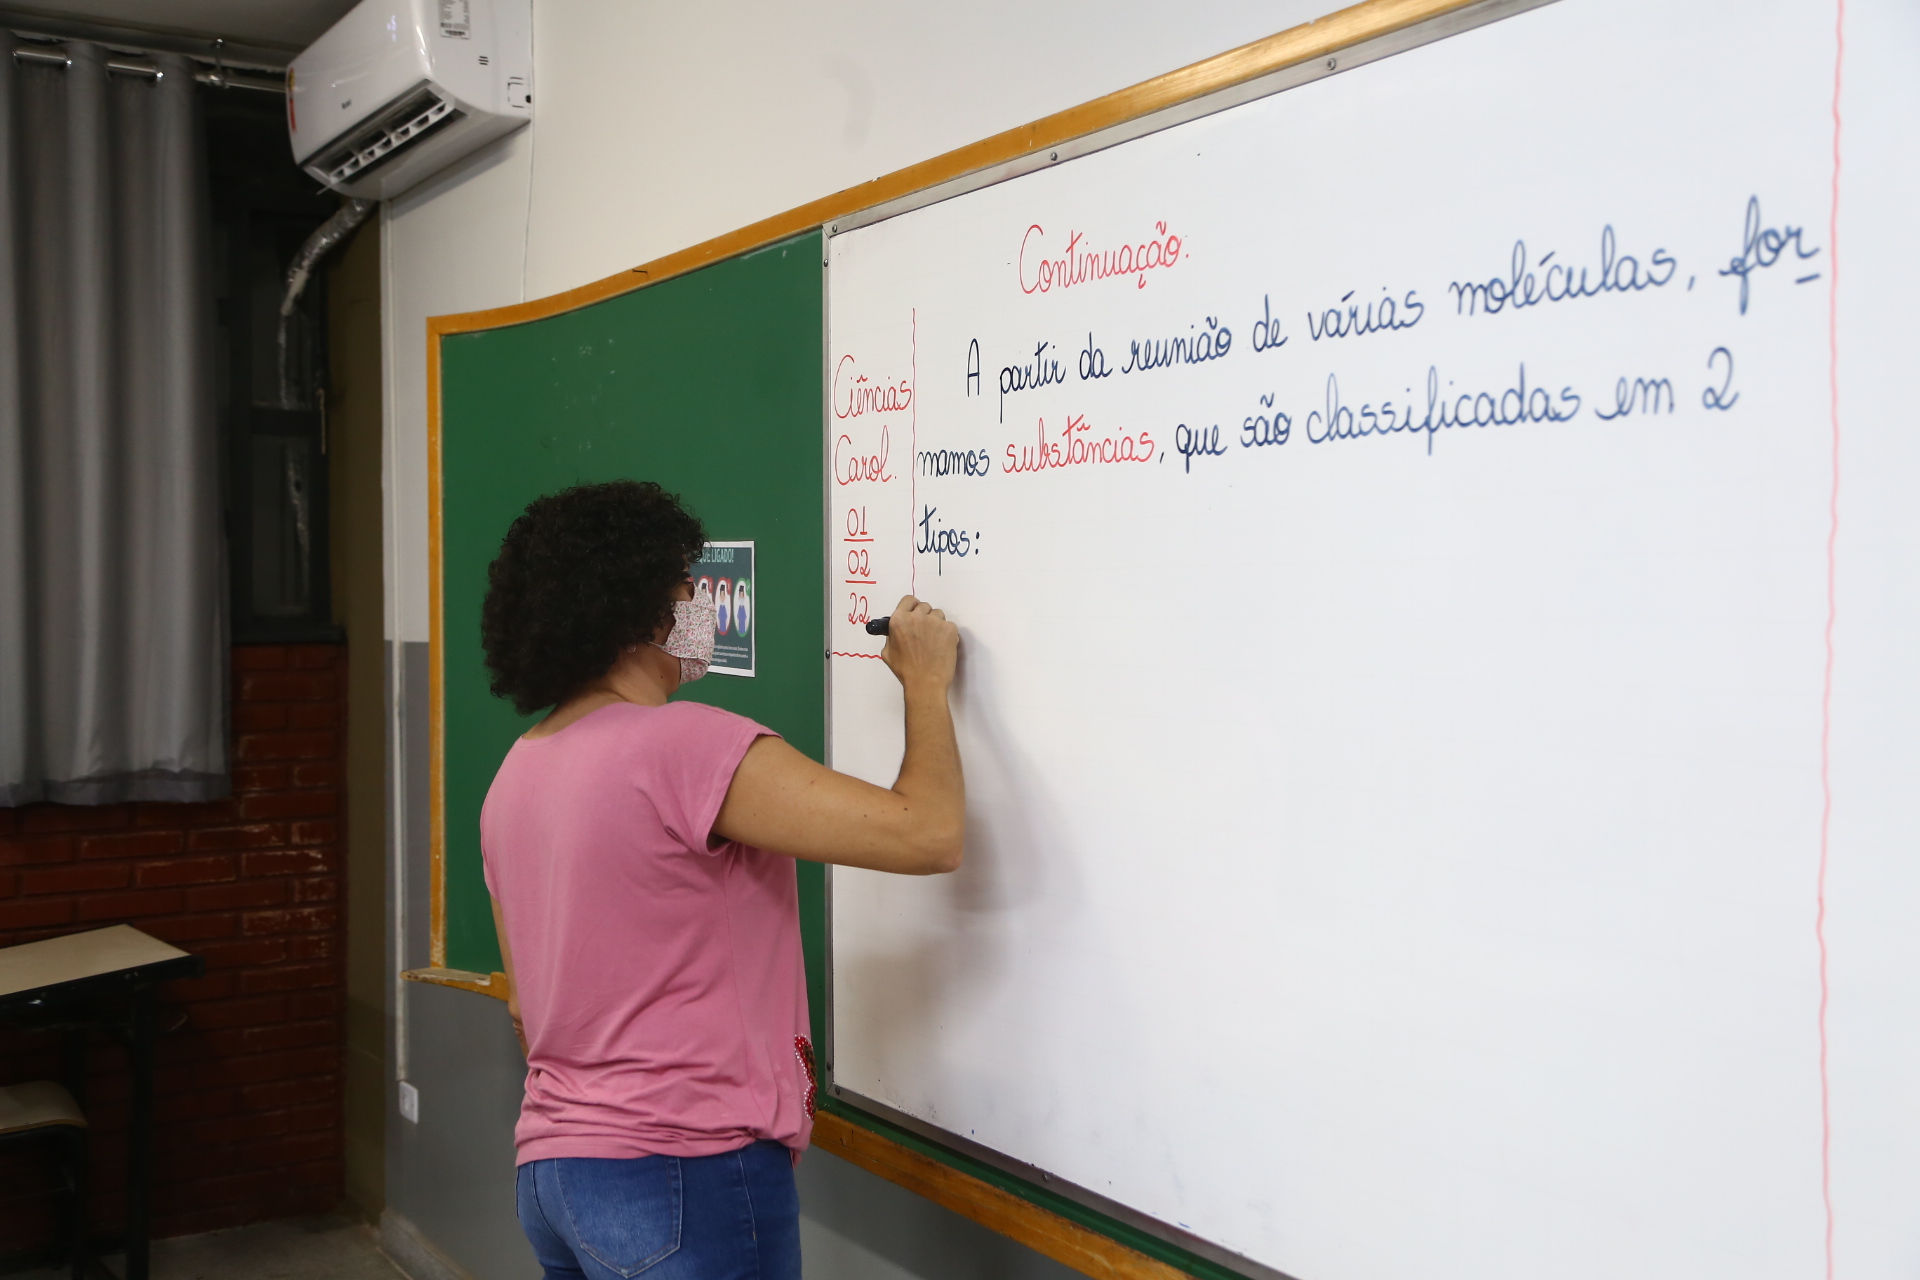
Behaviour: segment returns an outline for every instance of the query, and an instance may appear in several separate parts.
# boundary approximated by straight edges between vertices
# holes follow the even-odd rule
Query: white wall
[[[1241,0],[1175,9],[1145,0],[978,0],[966,6],[847,0],[804,6],[760,0],[683,6],[610,0],[535,1],[535,122],[391,205],[386,212],[389,411],[389,625],[391,639],[426,640],[425,319],[431,315],[504,305],[576,287],[915,162],[1312,19],[1341,6],[1341,0]]]
[[[530,127],[497,143],[384,206],[382,298],[387,402],[385,480],[386,626],[389,640],[425,642],[429,637],[427,583],[426,321],[429,316],[497,306],[522,300],[530,161],[533,145]]]

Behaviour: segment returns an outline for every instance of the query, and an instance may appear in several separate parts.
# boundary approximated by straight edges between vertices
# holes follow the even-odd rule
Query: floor
[[[962,1218],[943,1211],[902,1188],[871,1178],[842,1161],[812,1157],[803,1166],[803,1191],[810,1207],[800,1222],[807,1277],[816,1280],[1083,1280],[1075,1272]],[[230,1230],[155,1241],[152,1254],[152,1280],[409,1280],[377,1247],[375,1232],[357,1218],[331,1216],[270,1222]],[[12,1272],[0,1280],[70,1280],[65,1268]],[[115,1277],[125,1273],[121,1256],[104,1258]],[[538,1267],[528,1259],[526,1277],[538,1276]]]
[[[360,1221],[343,1217],[275,1221],[230,1230],[156,1241],[152,1249],[152,1280],[406,1280],[406,1276],[376,1248],[374,1232]],[[69,1272],[63,1269],[16,1272],[7,1280],[68,1280]],[[123,1273],[121,1257],[104,1259],[116,1276]]]

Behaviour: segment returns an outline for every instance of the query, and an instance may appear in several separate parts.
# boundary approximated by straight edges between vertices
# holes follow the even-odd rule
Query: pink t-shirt
[[[516,740],[492,783],[480,816],[486,883],[502,908],[530,1055],[516,1142],[519,1163],[554,1157],[702,1156],[771,1138],[799,1152],[810,1139],[814,1084],[794,863],[786,857],[730,841],[711,847],[708,837],[735,771],[752,741],[770,731],[743,717],[699,703],[678,702],[655,708],[622,703],[602,707],[550,737]]]

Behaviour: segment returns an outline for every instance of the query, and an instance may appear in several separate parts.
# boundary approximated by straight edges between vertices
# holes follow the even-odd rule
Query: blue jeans
[[[651,1156],[631,1159],[551,1158],[520,1165],[517,1178],[517,1214],[548,1280],[623,1280],[644,1274],[650,1280],[801,1280],[797,1193],[789,1150],[776,1142],[761,1141],[735,1151],[704,1157]]]

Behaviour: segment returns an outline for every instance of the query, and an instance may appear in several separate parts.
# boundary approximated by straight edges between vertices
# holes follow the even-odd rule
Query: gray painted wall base
[[[469,1276],[440,1252],[405,1219],[389,1210],[382,1213],[377,1235],[379,1249],[411,1280],[472,1280]]]
[[[400,1119],[396,1108],[388,1116],[395,1135],[389,1140],[388,1205],[474,1280],[524,1280],[542,1274],[516,1219],[513,1130],[521,1100],[525,1067],[503,1003],[488,997],[455,989],[409,983],[410,1082],[419,1090],[419,1123]]]

